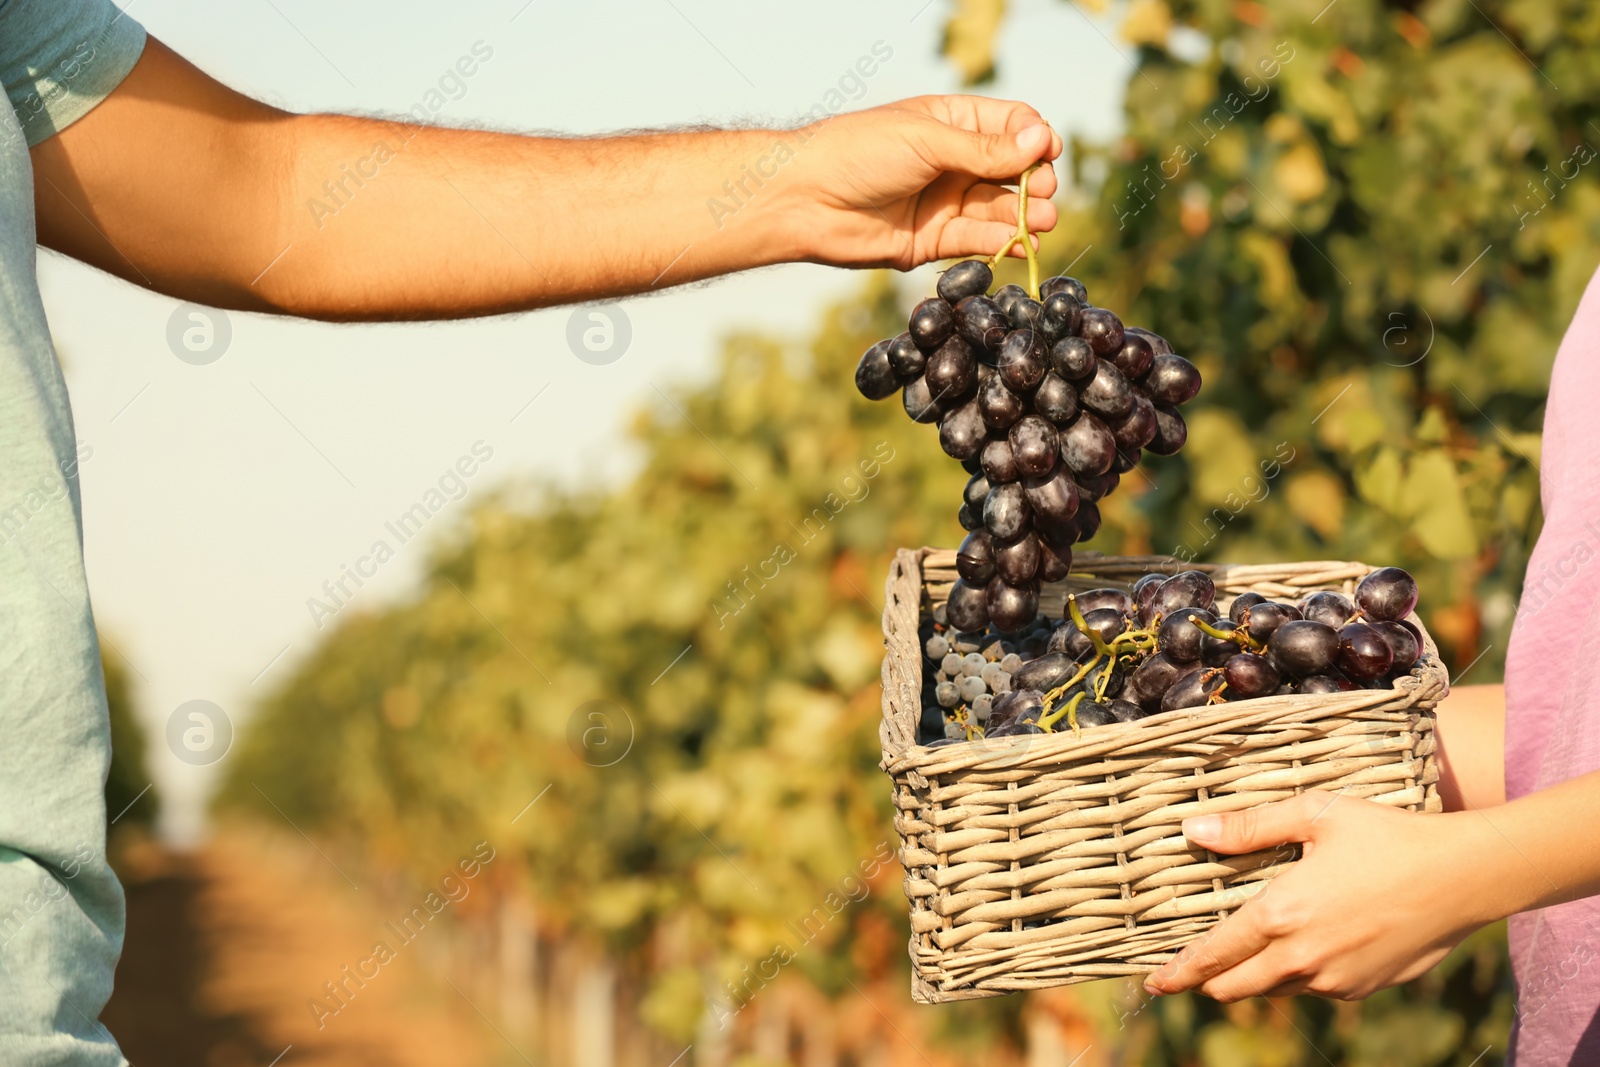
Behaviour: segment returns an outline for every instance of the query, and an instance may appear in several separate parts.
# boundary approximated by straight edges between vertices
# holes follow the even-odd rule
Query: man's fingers
[[[1052,158],[1051,151],[1057,140],[1051,130],[1042,124],[1030,126],[1018,132],[979,133],[935,121],[923,125],[921,143],[925,158],[938,170],[959,172],[990,180],[1016,180],[1023,171],[1034,163]]]
[[[976,220],[960,217],[951,220],[940,229],[936,246],[920,258],[930,260],[993,255],[1015,232],[1015,223]],[[1024,255],[1020,245],[1011,249],[1014,256]]]
[[[1002,186],[985,183],[978,183],[970,187],[963,196],[960,211],[963,217],[980,221],[1008,222],[1015,226],[1018,203],[1018,193]],[[1058,210],[1048,199],[1036,198],[1030,195],[1028,210],[1028,229],[1033,232],[1047,231],[1053,228],[1058,218]]]
[[[1183,833],[1192,845],[1227,854],[1247,853],[1285,844],[1309,840],[1313,824],[1337,797],[1322,792],[1308,792],[1286,800],[1242,811],[1192,817],[1183,821]]]
[[[1199,986],[1260,952],[1270,940],[1249,905],[1224,920],[1212,932],[1189,944],[1174,958],[1147,978],[1144,987],[1151,993],[1170,994]]]

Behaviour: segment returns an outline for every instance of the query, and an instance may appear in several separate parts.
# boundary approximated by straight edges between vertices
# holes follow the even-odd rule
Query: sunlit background
[[[197,312],[43,253],[40,280],[78,418],[89,571],[114,707],[113,857],[129,889],[129,943],[106,1021],[135,1063],[723,1065],[1454,1065],[1503,1063],[1512,1010],[1503,927],[1482,930],[1427,977],[1355,1006],[1295,998],[1221,1006],[1185,995],[1152,1003],[1122,980],[936,1008],[909,1003],[906,908],[878,736],[881,589],[896,547],[956,544],[960,469],[890,401],[872,406],[850,384],[855,359],[935,283],[933,267],[900,277],[792,265],[622,303],[629,345],[610,363],[582,359],[569,342],[570,308],[467,324],[334,327],[231,314],[227,348],[210,363],[181,358],[170,340]],[[1185,1],[941,0],[794,7],[671,0],[575,5],[538,1],[435,9],[257,0],[221,7],[138,0],[129,14],[218,79],[285,108],[398,115],[421,103],[439,123],[570,134],[689,124],[788,124],[815,108],[879,42],[893,52],[846,102],[852,108],[963,88],[1030,101],[1066,136],[1060,227],[1042,243],[1045,268],[1081,276],[1095,301],[1168,336],[1206,375],[1184,452],[1125,477],[1092,548],[1235,561],[1346,559],[1407,566],[1423,586],[1422,613],[1458,683],[1498,679],[1538,515],[1539,430],[1553,352],[1600,254],[1600,194],[1578,148],[1599,142],[1595,25],[1574,2]],[[466,455],[477,468],[332,616],[314,604]],[[742,602],[727,592],[782,542],[794,560]],[[197,706],[230,742],[198,753],[181,742]],[[832,492],[851,500],[814,540],[795,527]],[[596,198],[632,195],[637,174],[594,173]],[[446,77],[460,56],[489,51],[470,78]],[[1260,460],[1293,455],[1261,491]]]

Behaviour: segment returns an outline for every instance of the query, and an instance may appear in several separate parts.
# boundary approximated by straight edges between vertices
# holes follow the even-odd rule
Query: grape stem
[[[1028,281],[1027,292],[1035,301],[1040,298],[1039,283],[1039,265],[1031,234],[1028,230],[1026,222],[1029,177],[1042,164],[1036,163],[1023,171],[1019,179],[1017,228],[1015,232],[989,261],[991,268],[997,267],[1015,245],[1021,242],[1028,264]]]
[[[1253,651],[1259,651],[1265,646],[1252,637],[1247,630],[1248,615],[1238,627],[1230,631],[1221,630],[1207,623],[1196,615],[1190,614],[1187,619],[1205,634],[1214,638],[1236,644],[1242,649]]]
[[[1067,601],[1067,607],[1071,620],[1080,633],[1089,638],[1096,653],[1096,658],[1111,654],[1111,646],[1106,643],[1098,631],[1088,625],[1083,614],[1076,601],[1074,594],[1068,594]]]
[[[1053,709],[1055,702],[1063,696],[1074,686],[1081,682],[1103,657],[1098,654],[1089,661],[1081,666],[1071,679],[1047,693],[1043,701],[1043,710],[1046,715]]]
[[[1070,700],[1059,710],[1042,715],[1038,721],[1040,726],[1048,732],[1054,732],[1055,724],[1065,717],[1074,734],[1078,735],[1080,731],[1076,718],[1076,709],[1086,694],[1080,691],[1072,696]]]

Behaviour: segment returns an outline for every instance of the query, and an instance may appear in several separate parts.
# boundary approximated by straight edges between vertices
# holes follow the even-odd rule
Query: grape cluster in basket
[[[1046,733],[1134,720],[1162,712],[1277,695],[1338,693],[1363,688],[1386,688],[1416,665],[1423,652],[1422,632],[1407,619],[1417,604],[1418,588],[1410,573],[1390,566],[1372,572],[1359,583],[1352,599],[1336,591],[1319,591],[1290,604],[1249,592],[1238,595],[1221,612],[1212,579],[1201,571],[1144,575],[1128,592],[1108,587],[1068,596],[1064,618],[1057,623],[1038,615],[1022,631],[1001,633],[960,615],[953,595],[922,627],[925,661],[920,741],[943,746],[977,738]],[[996,565],[994,559],[964,550],[957,557],[957,570],[972,588],[982,588]]]
[[[856,371],[856,386],[867,399],[881,400],[900,390],[906,414],[919,423],[938,423],[941,447],[971,474],[957,518],[970,535],[963,549],[993,561],[993,574],[980,585],[959,585],[950,608],[964,630],[996,629],[1014,633],[1028,627],[1037,615],[1039,583],[1067,576],[1074,543],[1091,538],[1101,525],[1098,504],[1139,461],[1144,451],[1171,456],[1185,444],[1188,429],[1177,407],[1195,397],[1202,383],[1198,370],[1155,333],[1123,324],[1110,310],[1089,305],[1084,285],[1073,277],[1051,277],[1030,291],[1011,283],[988,295],[993,278],[990,262],[968,259],[943,273],[935,296],[916,305],[905,332],[875,344],[864,354]]]

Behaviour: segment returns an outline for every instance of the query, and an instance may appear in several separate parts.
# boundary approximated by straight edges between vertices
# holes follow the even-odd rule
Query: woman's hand
[[[1473,813],[1435,815],[1405,812],[1363,800],[1319,792],[1311,792],[1251,810],[1185,819],[1183,832],[1191,844],[1229,855],[1303,842],[1303,858],[1267,884],[1253,899],[1147,979],[1146,990],[1162,995],[1193,988],[1220,1001],[1307,993],[1348,1000],[1415,978],[1434,966],[1471,931],[1498,917],[1479,884],[1486,850],[1497,855],[1505,846],[1487,820]]]

